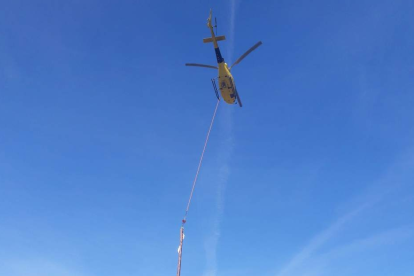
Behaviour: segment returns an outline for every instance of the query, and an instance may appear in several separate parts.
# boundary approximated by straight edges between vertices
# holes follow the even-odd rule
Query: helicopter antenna
[[[214,26],[216,29],[216,35],[217,37],[217,32],[218,34],[217,29],[217,20],[215,16],[215,26]]]

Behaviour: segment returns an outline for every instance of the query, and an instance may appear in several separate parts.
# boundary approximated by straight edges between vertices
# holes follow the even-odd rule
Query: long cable
[[[200,158],[196,174],[194,179],[192,188],[189,199],[184,217],[182,223],[183,221],[183,225],[186,221],[186,218],[188,213],[192,198],[193,194],[196,184],[198,176],[202,163],[204,155],[209,138],[210,133],[215,119],[216,114],[219,104],[220,100],[218,100],[215,108],[213,116],[211,122],[206,138],[202,153]]]
[[[180,229],[180,244],[178,250],[178,259],[177,272],[177,276],[180,276],[181,270],[182,249],[184,237],[184,225],[186,222],[186,220],[190,206],[192,198],[196,184],[198,176],[202,163],[204,155],[208,142],[210,134],[215,118],[219,104],[220,100],[218,99],[213,115],[210,125],[202,152],[199,162],[195,177],[193,183],[189,199],[185,213],[184,217],[182,221],[182,225]]]

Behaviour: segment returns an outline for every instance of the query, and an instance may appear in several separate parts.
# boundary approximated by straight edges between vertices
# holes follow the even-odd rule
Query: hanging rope
[[[180,244],[178,250],[178,261],[177,272],[177,276],[180,276],[181,268],[182,249],[184,237],[184,224],[185,224],[192,198],[196,184],[198,176],[200,170],[204,155],[207,145],[209,138],[210,133],[215,119],[220,100],[218,99],[213,115],[210,125],[202,152],[199,162],[195,177],[193,183],[189,199],[185,213],[184,217],[182,220],[182,225],[180,229]]]
[[[209,138],[210,133],[213,125],[216,114],[219,104],[220,101],[218,100],[216,105],[212,119],[207,135],[203,149],[198,166],[196,174],[194,179],[192,188],[189,199],[184,217],[182,221],[183,226],[186,221],[186,218],[188,213],[192,198],[193,194],[196,184],[198,176],[200,170],[204,155],[205,151]]]

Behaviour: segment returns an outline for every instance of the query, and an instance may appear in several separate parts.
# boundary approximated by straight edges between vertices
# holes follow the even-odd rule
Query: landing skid
[[[238,105],[241,107],[242,107],[242,103],[236,88],[234,85],[233,80],[232,82],[232,78],[229,78],[230,81],[234,91]]]
[[[238,103],[240,107],[242,107],[242,103],[236,88],[234,88],[235,93],[236,95],[237,103]]]
[[[235,104],[237,104],[241,107],[242,107],[242,103],[236,88],[234,86],[233,82],[231,78],[229,78],[229,79],[231,83],[232,88],[233,86],[234,95],[235,93],[236,100]],[[215,79],[211,79],[211,80],[213,87],[215,93],[218,100],[220,99],[219,97],[219,93],[217,87]]]
[[[215,80],[216,79],[211,79],[212,84],[217,98],[219,101],[219,95]]]

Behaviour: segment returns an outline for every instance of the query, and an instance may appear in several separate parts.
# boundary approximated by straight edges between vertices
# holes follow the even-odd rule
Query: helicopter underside
[[[237,104],[237,102],[241,108],[242,104],[238,93],[232,76],[229,71],[230,70],[220,70],[219,68],[219,75],[217,79],[218,81],[218,86],[216,83],[216,79],[217,78],[211,79],[214,90],[216,94],[217,99],[221,98],[220,97],[219,95],[218,88],[219,88],[221,96],[227,104]]]
[[[234,80],[228,68],[226,63],[218,63],[219,67],[218,86],[220,93],[225,102],[229,104],[233,104],[236,102],[237,96]]]
[[[234,104],[236,100],[236,95],[235,90],[234,83],[231,77],[226,75],[224,76],[219,76],[218,79],[218,83],[221,95],[225,102],[230,104]]]

